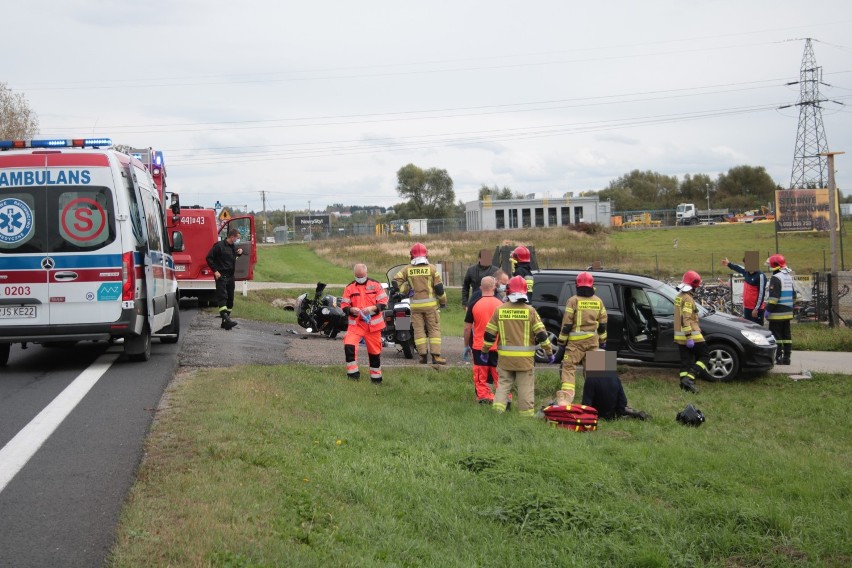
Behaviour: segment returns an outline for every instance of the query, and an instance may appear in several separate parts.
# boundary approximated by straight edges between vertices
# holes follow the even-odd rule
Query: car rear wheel
[[[738,375],[740,367],[739,356],[733,347],[723,344],[714,344],[709,346],[709,361],[706,373],[706,378],[713,382],[726,382],[731,381]]]
[[[0,343],[0,367],[7,365],[10,353],[11,344],[7,343]]]

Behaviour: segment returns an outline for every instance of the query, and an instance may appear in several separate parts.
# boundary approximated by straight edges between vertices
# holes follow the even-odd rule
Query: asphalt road
[[[181,343],[168,345],[154,341],[151,360],[145,363],[130,363],[118,357],[121,347],[102,344],[85,343],[69,348],[46,348],[33,344],[26,350],[13,345],[9,365],[0,371],[0,479],[4,473],[12,476],[0,491],[0,567],[89,567],[102,566],[113,544],[115,528],[126,496],[133,483],[143,452],[143,444],[164,389],[174,375]],[[105,364],[115,360],[41,445],[26,434],[49,418],[43,410],[62,393],[74,390],[91,364],[98,360]],[[9,472],[16,456],[9,448],[33,449],[32,455],[18,471]],[[193,310],[185,314],[186,322],[192,321]]]

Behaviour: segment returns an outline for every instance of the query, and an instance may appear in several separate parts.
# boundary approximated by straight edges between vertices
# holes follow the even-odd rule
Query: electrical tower
[[[821,154],[829,151],[823,124],[821,103],[827,100],[820,98],[819,86],[822,81],[822,68],[817,66],[812,46],[812,38],[806,38],[800,74],[799,118],[796,144],[790,185],[790,189],[799,188],[826,188],[828,183],[827,168],[827,158]]]

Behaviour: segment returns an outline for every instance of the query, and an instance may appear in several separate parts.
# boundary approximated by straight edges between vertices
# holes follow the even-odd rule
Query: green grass
[[[263,282],[312,283],[322,281],[326,283],[345,284],[353,279],[352,267],[357,260],[342,266],[334,264],[320,257],[310,248],[304,244],[291,244],[284,246],[266,246],[258,248],[258,262],[255,268],[255,280]],[[383,273],[377,279],[382,280]]]
[[[773,223],[739,224],[724,223],[711,226],[684,227],[638,230],[615,230],[595,235],[588,235],[564,228],[549,228],[436,234],[418,237],[428,246],[432,262],[456,262],[466,266],[476,262],[478,251],[484,248],[492,251],[497,244],[533,245],[536,249],[539,265],[544,268],[584,268],[599,259],[606,269],[645,274],[664,278],[678,277],[690,269],[700,271],[705,279],[732,274],[720,264],[723,256],[739,262],[745,250],[757,250],[763,256],[776,251]],[[374,273],[382,274],[393,265],[407,262],[409,249],[416,238],[402,236],[380,237],[366,236],[313,242],[308,244],[269,247],[273,250],[294,247],[308,247],[333,266],[349,268],[355,262],[366,262]],[[790,266],[799,274],[810,274],[830,266],[829,237],[828,233],[788,233],[778,235],[779,249],[786,257]],[[848,233],[843,236],[843,247],[847,257],[846,267],[852,266],[852,238]]]
[[[730,384],[703,384],[700,396],[686,396],[677,389],[673,372],[660,379],[641,373],[624,383],[631,404],[654,415],[651,422],[605,421],[596,433],[576,434],[510,413],[502,416],[474,403],[469,369],[386,369],[383,387],[345,381],[343,364],[326,367],[287,366],[205,370],[172,384],[149,439],[139,476],[122,517],[109,566],[558,566],[731,567],[848,566],[852,560],[852,423],[846,418],[852,383],[844,376],[816,375],[812,381],[793,382],[781,375]],[[678,426],[673,416],[691,401],[708,417],[700,429]],[[554,370],[539,371],[538,401],[551,393],[558,379]]]

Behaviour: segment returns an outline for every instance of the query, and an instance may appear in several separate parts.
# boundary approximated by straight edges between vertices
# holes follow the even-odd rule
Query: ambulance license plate
[[[8,306],[0,306],[0,319],[25,318],[33,318],[37,317],[36,310],[36,306],[16,306],[12,307]]]
[[[176,264],[175,267],[175,271],[178,272],[184,272],[187,270],[186,265]]]

